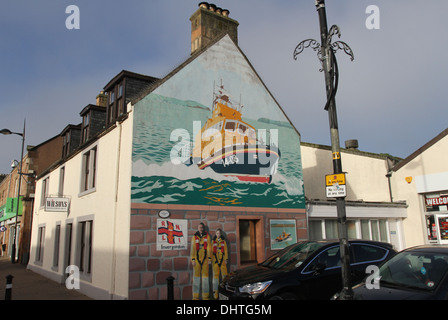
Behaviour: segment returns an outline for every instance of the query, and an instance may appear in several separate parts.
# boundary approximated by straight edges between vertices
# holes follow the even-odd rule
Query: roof
[[[129,77],[131,78],[154,82],[160,79],[153,77],[133,72],[125,70],[122,70],[122,71],[109,81],[109,82],[103,89],[106,91],[112,86],[123,78],[125,77]]]
[[[439,134],[413,153],[404,159],[392,168],[393,171],[397,171],[403,167],[418,156],[438,142],[446,136],[448,135],[448,128],[444,130]]]
[[[380,153],[380,154],[370,152],[362,151],[358,149],[341,148],[341,151],[347,153],[356,155],[369,157],[381,159],[390,159],[397,162],[401,160],[403,159],[384,153]],[[302,140],[301,145],[307,147],[332,151],[331,146],[323,145],[313,143],[303,142]]]

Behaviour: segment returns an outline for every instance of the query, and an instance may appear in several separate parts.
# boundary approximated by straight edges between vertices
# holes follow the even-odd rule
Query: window
[[[341,265],[340,252],[340,248],[339,246],[335,246],[327,249],[322,252],[315,258],[313,260],[304,270],[303,273],[306,273],[313,272],[315,267],[319,266],[320,265],[325,265],[325,269],[333,268],[342,266]]]
[[[83,154],[82,165],[82,172],[81,189],[81,193],[86,192],[91,192],[95,191],[96,183],[96,175],[97,147],[95,147]]]
[[[63,143],[62,156],[65,157],[70,153],[70,131],[68,131],[63,137]]]
[[[55,233],[54,240],[55,241],[54,246],[53,266],[56,270],[59,264],[59,256],[60,238],[60,234],[61,228],[60,224],[57,224],[55,229]]]
[[[63,168],[60,168],[59,183],[58,195],[61,196],[63,195],[64,189],[65,170],[65,167],[61,167]]]
[[[354,263],[364,263],[370,261],[375,261],[383,259],[387,252],[385,249],[378,247],[369,245],[357,244],[353,244],[351,247],[353,251],[354,256],[354,260],[351,261]]]
[[[111,91],[109,95],[110,99],[109,104],[113,104],[115,101],[115,92],[113,91]]]
[[[41,195],[41,197],[40,206],[43,207],[45,206],[46,196],[48,195],[49,185],[49,177],[46,177],[46,178],[42,180]]]
[[[347,234],[349,239],[356,239],[373,240],[385,242],[389,242],[388,231],[388,223],[386,219],[360,219],[358,220],[347,220],[346,224],[347,226]],[[317,220],[311,219],[309,222],[309,240],[332,239],[338,239],[339,237],[337,220],[333,219],[327,219]]]
[[[88,112],[83,118],[83,122],[82,137],[82,141],[83,143],[87,141],[89,137],[90,125],[90,112]]]
[[[72,239],[72,234],[73,224],[71,223],[67,223],[66,227],[65,246],[65,253],[66,251],[65,259],[66,263],[64,264],[67,266],[71,265],[71,261]]]
[[[83,221],[79,223],[79,230],[80,234],[79,239],[79,258],[78,263],[79,267],[79,271],[87,274],[91,274],[92,260],[92,239],[93,223],[92,219],[87,221]]]
[[[43,252],[44,248],[45,230],[45,226],[39,226],[38,231],[38,237],[37,242],[36,255],[35,259],[40,265],[43,261]]]

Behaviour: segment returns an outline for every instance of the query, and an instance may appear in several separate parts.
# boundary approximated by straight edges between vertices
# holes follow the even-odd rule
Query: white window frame
[[[93,249],[94,219],[94,215],[89,215],[82,217],[78,218],[76,228],[77,228],[76,235],[76,241],[75,245],[76,249],[76,255],[75,260],[80,272],[81,279],[88,281],[92,281],[91,280],[93,265]],[[85,227],[83,235],[83,226]],[[81,246],[84,245],[84,248]]]
[[[45,207],[46,202],[46,198],[49,193],[49,188],[50,178],[51,177],[47,176],[42,179],[41,188],[41,193],[40,206],[41,208]]]
[[[97,167],[98,159],[98,147],[99,146],[95,145],[87,151],[82,154],[81,168],[81,172],[80,191],[79,196],[83,196],[92,192],[96,191],[97,177],[97,173],[98,165]]]

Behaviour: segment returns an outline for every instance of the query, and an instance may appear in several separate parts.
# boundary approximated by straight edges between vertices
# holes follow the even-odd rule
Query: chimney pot
[[[346,140],[345,142],[345,145],[346,149],[357,149],[359,147],[358,140],[354,139],[350,140]]]
[[[205,2],[200,2],[198,6],[201,8],[209,9],[209,3]]]
[[[217,7],[216,6],[215,4],[209,4],[209,10],[213,12],[215,12]]]
[[[222,15],[226,16],[226,18],[229,14],[229,10],[225,9],[222,10]]]

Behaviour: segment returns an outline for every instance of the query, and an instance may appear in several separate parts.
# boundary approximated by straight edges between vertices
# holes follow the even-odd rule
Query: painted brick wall
[[[192,210],[191,206],[183,206],[183,210],[176,206],[133,204],[131,211],[130,247],[129,268],[129,300],[167,300],[167,277],[174,276],[174,299],[179,300],[190,300],[192,296],[192,267],[190,259],[190,242],[191,238],[197,230],[197,225],[201,222],[206,223],[206,229],[213,238],[216,228],[222,228],[229,248],[229,271],[236,270],[239,266],[237,250],[238,237],[237,232],[238,219],[262,219],[263,224],[264,254],[263,260],[274,253],[270,248],[269,219],[296,219],[298,240],[307,239],[306,215],[303,211],[293,212],[289,210],[275,210],[271,212],[257,208],[217,208],[206,206],[196,206],[196,210]],[[162,251],[156,250],[158,212],[162,209],[168,209],[171,214],[170,219],[188,219],[188,250]],[[213,275],[210,269],[210,280]]]

